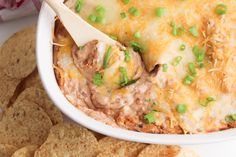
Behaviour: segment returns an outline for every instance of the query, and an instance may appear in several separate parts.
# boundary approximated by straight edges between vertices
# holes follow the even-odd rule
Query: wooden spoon
[[[63,4],[64,3],[58,0],[45,0],[45,1],[56,13],[59,17],[61,21],[73,39],[77,45],[77,46],[81,46],[93,40],[97,40],[105,42],[111,45],[114,45],[118,43],[105,34],[95,28],[89,24],[84,20],[77,14],[75,13]]]

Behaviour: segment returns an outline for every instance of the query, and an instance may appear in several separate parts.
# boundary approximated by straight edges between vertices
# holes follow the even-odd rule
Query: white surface
[[[235,157],[236,155],[236,150],[235,148],[236,144],[236,140],[232,140],[230,141],[229,141],[213,144],[200,145],[188,146],[195,150],[201,157]],[[0,45],[12,34],[23,28],[32,24],[35,24],[37,19],[37,18],[35,15],[34,17],[30,17],[14,21],[5,23],[4,24],[0,24]]]

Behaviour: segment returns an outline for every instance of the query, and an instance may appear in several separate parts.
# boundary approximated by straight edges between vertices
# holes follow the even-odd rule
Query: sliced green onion
[[[94,84],[98,86],[102,85],[103,81],[102,82],[102,77],[101,73],[98,72],[96,73],[95,74],[93,77],[93,80],[92,78],[93,84]]]
[[[135,32],[134,35],[134,37],[138,39],[141,38],[141,33],[139,32]]]
[[[189,70],[191,74],[191,75],[195,76],[196,75],[196,71],[195,64],[191,62],[188,64],[188,66]]]
[[[118,40],[117,36],[113,35],[111,35],[108,37],[112,38],[112,39],[117,41]]]
[[[172,35],[177,36],[178,32],[177,34],[177,27],[175,23],[173,22],[171,23],[172,29]]]
[[[139,10],[137,8],[133,7],[131,7],[131,9],[130,7],[128,11],[131,15],[135,16],[139,16],[140,14]]]
[[[179,104],[176,106],[176,110],[177,112],[182,114],[186,112],[187,110],[187,105],[185,104]]]
[[[197,45],[195,45],[192,50],[195,56],[204,56],[203,54],[205,54],[205,50],[202,48],[201,48]],[[200,57],[199,60],[196,60],[200,62],[200,61],[204,61],[202,60],[205,59]]]
[[[92,22],[101,23],[105,23],[104,17],[99,15],[97,16],[93,14],[89,15],[88,19]]]
[[[83,46],[79,46],[79,50],[84,50],[82,49],[86,46],[84,44]]]
[[[205,64],[204,66],[204,63],[199,63],[199,68],[204,68]]]
[[[192,50],[196,58],[196,60],[200,67],[201,69],[204,65],[203,63],[204,61],[205,55],[205,51],[202,47],[201,49],[198,45],[195,45]]]
[[[207,97],[206,100],[206,106],[210,103],[216,100],[212,97]]]
[[[147,102],[151,102],[153,100],[150,98],[144,100]]]
[[[120,67],[119,70],[121,74],[120,81],[121,79],[120,84],[122,87],[127,85],[129,82],[127,71],[124,67]]]
[[[175,57],[172,63],[173,66],[176,66],[181,62],[182,58],[181,56],[176,56],[178,57]]]
[[[147,114],[144,116],[144,121],[145,119],[146,123],[150,124],[155,122],[156,120],[156,119],[155,115],[156,111],[151,111],[151,112]]]
[[[168,69],[168,65],[167,64],[163,64],[162,66],[163,72],[167,72]]]
[[[207,107],[206,101],[201,99],[200,98],[199,103],[200,105],[204,107]]]
[[[198,51],[201,51],[201,49],[198,45],[194,45],[193,49],[192,50],[195,55],[200,52]]]
[[[185,31],[184,27],[180,26],[179,27],[174,23],[176,22],[171,22],[172,32],[171,31],[172,35],[177,36],[181,36]]]
[[[236,121],[236,114],[232,114],[231,116],[234,121]]]
[[[123,85],[121,83],[121,87],[127,86],[132,84],[136,82],[138,80],[129,80],[128,83],[127,83]]]
[[[76,12],[79,13],[81,11],[83,3],[81,0],[77,0],[75,8]]]
[[[216,14],[221,15],[226,14],[226,13],[228,9],[226,5],[222,4],[218,4],[215,9]]]
[[[156,16],[161,17],[165,16],[166,10],[164,7],[160,7],[156,8],[155,12]]]
[[[181,44],[180,48],[179,49],[180,51],[184,51],[186,49],[186,45],[185,44]]]
[[[193,26],[189,28],[189,32],[195,37],[198,37],[199,35],[199,33],[196,27],[197,26]]]
[[[135,52],[137,52],[142,53],[144,49],[142,45],[139,43],[134,41],[130,41],[129,45],[132,47]]]
[[[205,58],[205,54],[204,53],[200,53],[196,55],[196,58],[197,62],[203,62],[204,58]]]
[[[97,16],[92,14],[91,15],[90,14],[88,18],[91,22],[95,22],[97,17]]]
[[[181,26],[177,28],[177,35],[180,36],[185,32],[185,28],[182,26]]]
[[[207,107],[209,103],[213,102],[214,101],[216,100],[212,97],[207,97],[204,101],[200,101],[200,105],[205,106],[203,107]]]
[[[178,34],[178,28],[174,22],[171,23],[172,29],[172,35],[177,36]]]
[[[127,4],[131,1],[129,0],[123,0],[124,5],[125,4]]]
[[[194,77],[190,75],[188,75],[184,78],[183,83],[186,85],[191,85],[194,79]]]
[[[235,122],[236,120],[236,114],[230,114],[232,115],[228,115],[225,117],[225,121],[228,122]]]
[[[107,50],[107,52],[104,59],[103,68],[107,68],[109,60],[111,56],[112,48],[112,46],[109,46]]]
[[[126,49],[125,51],[124,49],[125,55],[125,62],[129,62],[131,58],[129,51]]]
[[[105,20],[103,16],[96,16],[96,18],[95,22],[98,23],[105,23]]]
[[[225,121],[228,122],[233,122],[233,120],[231,116],[232,115],[229,115],[225,116]]]
[[[98,15],[103,16],[104,16],[105,12],[106,12],[105,8],[101,5],[97,5],[99,6],[96,6],[95,11],[96,11]]]
[[[207,97],[206,101],[207,99],[207,102],[211,102],[216,100],[212,97]]]
[[[121,12],[120,15],[121,18],[123,19],[127,17],[126,13],[125,12]]]

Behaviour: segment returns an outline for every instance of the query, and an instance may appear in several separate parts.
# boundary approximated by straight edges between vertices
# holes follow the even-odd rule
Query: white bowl
[[[60,89],[56,81],[53,68],[52,47],[52,40],[54,24],[54,19],[55,15],[53,11],[44,3],[41,10],[39,17],[38,23],[37,38],[37,60],[39,73],[43,84],[51,99],[62,112],[76,122],[90,129],[105,135],[126,140],[146,143],[163,144],[179,144],[184,145],[197,144],[210,143],[222,141],[231,139],[236,137],[236,129],[232,129],[211,133],[206,134],[190,135],[158,134],[143,133],[117,128],[112,127],[95,120],[86,115],[75,107],[65,98]]]

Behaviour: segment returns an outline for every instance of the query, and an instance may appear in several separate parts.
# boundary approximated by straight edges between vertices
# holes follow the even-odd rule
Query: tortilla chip
[[[74,124],[66,123],[62,123],[64,124],[59,124],[54,126],[50,131],[49,135],[46,141],[35,153],[35,157],[50,157],[54,156],[61,157],[69,156],[84,157],[95,157],[98,152],[98,144],[97,140],[93,134],[86,129],[78,125]]]
[[[123,145],[121,144],[125,141],[120,140],[110,137],[105,137],[99,140],[99,151],[102,152],[106,151],[108,149],[114,149],[118,146],[116,145]]]
[[[63,122],[63,118],[61,113],[52,102],[49,98],[45,91],[42,89],[34,87],[33,87],[25,89],[17,98],[16,101],[17,102],[21,101],[25,99],[33,102],[37,104],[47,113],[51,120],[53,124],[57,124]]]
[[[24,78],[30,74],[31,73],[32,73],[36,66],[35,55],[35,34],[36,30],[35,26],[33,26],[16,33],[7,40],[2,46],[2,48],[0,52],[0,69],[2,69],[6,75],[7,75],[12,78],[16,78],[20,79]]]
[[[39,89],[44,89],[41,82],[37,69],[35,69],[32,73],[23,80],[23,85],[22,85],[23,87],[22,88],[24,89],[32,87],[41,88]]]
[[[26,146],[15,151],[13,155],[10,157],[34,157],[34,154],[35,150],[39,147],[36,145],[30,145]]]
[[[151,157],[149,156],[156,157],[174,157],[178,155],[181,149],[182,148],[178,146],[174,146],[160,145],[150,145],[148,146],[144,149],[142,150],[138,156],[139,157]]]
[[[1,68],[0,71],[0,107],[3,111],[4,110],[6,109],[9,102],[12,96],[13,96],[16,89],[16,88],[20,82],[20,80],[18,79],[14,79],[9,77],[1,71]]]
[[[117,157],[134,157],[138,155],[147,145],[145,144],[133,142],[125,141],[116,139],[109,137],[105,137],[99,141],[99,148],[100,152],[98,156],[97,157]]]
[[[0,157],[11,157],[11,156],[17,149],[18,148],[12,145],[4,144],[0,144]]]
[[[0,122],[0,135],[1,143],[4,144],[8,144],[16,146],[18,148],[24,147],[24,146],[33,144],[35,145],[39,145],[43,143],[46,139],[50,129],[52,127],[52,123],[50,119],[46,113],[36,104],[32,102],[26,100],[22,100],[21,102],[13,104],[14,105],[10,107],[5,110],[2,120]]]

